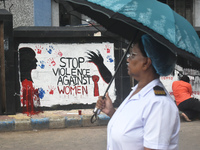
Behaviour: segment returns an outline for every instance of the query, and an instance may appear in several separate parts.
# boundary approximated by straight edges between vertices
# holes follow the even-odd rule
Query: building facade
[[[57,2],[59,0],[3,0],[1,1],[0,2],[0,9],[7,9],[12,15],[13,13],[13,27],[26,26],[64,26],[73,25],[88,24],[87,20],[88,21],[92,21],[87,17],[78,13],[71,15],[66,12],[72,8],[67,8],[68,10],[62,6],[62,5]],[[158,0],[160,1],[167,4],[174,10],[182,16],[186,18],[194,27],[200,27],[200,18],[198,14],[200,13],[200,0]]]

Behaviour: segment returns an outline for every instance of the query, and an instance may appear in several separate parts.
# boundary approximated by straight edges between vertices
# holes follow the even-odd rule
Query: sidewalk
[[[102,113],[99,115],[99,119],[94,123],[92,124],[90,121],[91,117],[93,114],[93,109],[83,109],[81,110],[81,114],[80,116],[78,110],[73,110],[67,111],[63,110],[49,111],[45,111],[40,113],[36,115],[28,116],[26,114],[18,113],[15,115],[0,115],[0,132],[9,131],[22,131],[32,130],[53,129],[65,128],[76,127],[97,126],[102,126],[107,124],[110,118],[106,115]]]
[[[27,116],[27,114],[19,113],[15,115],[0,115],[0,132],[11,131],[24,131],[33,130],[52,129],[66,128],[79,127],[100,126],[106,126],[110,118],[102,112],[98,117],[98,120],[92,124],[90,121],[91,117],[93,114],[93,109],[76,109],[78,110],[63,110],[45,111],[38,114],[37,115]],[[181,117],[180,116],[181,122],[185,122],[185,120]],[[81,115],[79,115],[79,110],[81,110]]]

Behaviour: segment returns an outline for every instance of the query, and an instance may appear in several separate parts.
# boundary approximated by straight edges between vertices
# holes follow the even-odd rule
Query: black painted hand
[[[86,58],[90,59],[88,61],[88,62],[92,62],[98,66],[102,65],[104,60],[103,59],[103,58],[99,51],[98,50],[98,54],[94,53],[96,52],[90,51],[86,53],[90,56]]]
[[[104,64],[103,62],[104,60],[102,56],[98,50],[97,49],[98,53],[97,55],[95,52],[91,51],[85,52],[90,56],[87,56],[88,60],[88,62],[90,62],[94,63],[97,67],[103,79],[106,83],[109,83],[112,77],[112,75],[110,71],[108,69]]]

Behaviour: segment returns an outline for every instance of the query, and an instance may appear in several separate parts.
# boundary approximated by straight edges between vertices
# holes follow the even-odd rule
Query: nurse
[[[156,41],[148,35],[143,35],[130,49],[130,54],[127,59],[128,65],[128,74],[136,80],[139,81],[137,85],[133,87],[130,93],[122,103],[116,111],[113,105],[111,100],[107,92],[105,99],[100,96],[97,102],[96,107],[100,109],[111,118],[108,124],[107,131],[107,150],[178,150],[178,144],[180,124],[180,120],[178,110],[173,100],[161,82],[159,78],[161,76],[166,76],[170,74],[173,70],[176,62],[176,56],[168,49]]]

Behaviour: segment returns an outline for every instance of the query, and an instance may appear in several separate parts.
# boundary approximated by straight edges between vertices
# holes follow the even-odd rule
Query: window
[[[192,24],[193,24],[193,0],[159,0],[160,2],[168,4],[169,6],[179,14],[185,18]],[[60,26],[72,25],[76,25],[85,24],[80,18],[86,19],[85,18],[85,17],[78,13],[74,13],[74,15],[71,15],[66,12],[69,11],[71,9],[69,5],[66,9],[62,4],[59,4],[60,23],[60,24]],[[198,13],[200,12],[198,8],[200,8],[195,6],[200,6],[200,2],[200,0],[195,0],[194,3],[195,3],[194,7],[197,8],[194,10],[198,11]],[[200,20],[199,18],[199,23],[197,24],[200,24]],[[197,12],[194,13],[197,14]],[[195,5],[198,4],[199,4],[199,5]],[[196,22],[198,22],[197,20]],[[195,23],[195,20],[194,21]]]
[[[71,12],[71,14],[70,14],[66,12],[71,10],[71,6],[65,7],[61,4],[59,4],[59,14],[60,26],[75,25],[79,25],[81,24],[81,20],[80,17],[81,19],[81,14],[77,12]]]
[[[195,28],[196,27],[200,27],[200,17],[199,16],[200,12],[200,8],[199,10],[200,6],[200,0],[195,0],[194,3],[193,7],[194,5],[194,16],[193,20]]]
[[[172,9],[185,18],[192,24],[193,24],[193,0],[166,0],[166,2]]]

